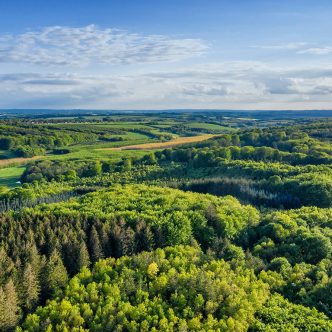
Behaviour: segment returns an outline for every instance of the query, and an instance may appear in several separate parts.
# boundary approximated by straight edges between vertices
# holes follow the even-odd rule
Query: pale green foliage
[[[188,244],[193,231],[198,232],[197,228],[212,227],[219,233],[226,237],[232,238],[243,229],[259,223],[259,214],[257,210],[250,206],[241,205],[238,200],[230,196],[224,197],[185,192],[173,189],[142,185],[129,185],[123,186],[115,185],[108,189],[85,195],[82,199],[65,203],[48,205],[41,208],[42,213],[49,211],[56,213],[73,214],[80,212],[89,215],[122,218],[130,225],[134,225],[140,219],[145,220],[147,224],[162,227],[166,238],[166,244],[170,245],[183,244]],[[208,210],[213,206],[214,216],[208,216]]]
[[[246,269],[238,268],[234,271],[229,264],[222,260],[218,261],[208,259],[198,248],[177,246],[144,253],[130,258],[110,259],[99,261],[91,272],[85,269],[70,281],[63,298],[54,299],[44,307],[37,309],[36,313],[28,316],[22,328],[27,331],[43,331],[40,327],[76,331],[88,330],[93,331],[161,331],[183,330],[244,331],[254,322],[254,315],[267,299],[268,294],[267,285],[256,279],[252,271]]]
[[[324,314],[320,313],[315,309],[311,309],[300,305],[293,304],[277,294],[272,296],[266,304],[257,313],[257,319],[251,331],[272,332],[291,332],[296,331],[315,332],[332,331],[332,321],[327,318]]]

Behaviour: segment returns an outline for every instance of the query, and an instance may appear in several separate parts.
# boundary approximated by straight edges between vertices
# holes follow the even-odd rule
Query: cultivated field
[[[41,157],[37,156],[33,156],[35,157],[25,158],[16,158],[4,159],[0,160],[0,168],[15,165],[24,164],[32,160],[38,159]]]
[[[188,137],[181,137],[165,142],[148,143],[142,144],[131,145],[119,147],[108,148],[104,148],[96,149],[97,150],[114,150],[112,151],[121,150],[143,150],[154,149],[169,148],[180,145],[188,143],[193,143],[203,141],[218,135],[206,134],[205,135],[201,135]]]

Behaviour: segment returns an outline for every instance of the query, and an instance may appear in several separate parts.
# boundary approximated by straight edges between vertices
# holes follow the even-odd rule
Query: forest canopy
[[[188,114],[179,115],[169,114],[154,116],[135,115],[60,119],[16,119],[0,121],[0,160],[8,167],[0,170],[0,180],[11,185],[0,187],[0,331],[11,331],[263,331],[332,331],[332,230],[332,133],[332,122],[306,119],[300,121],[278,120],[264,117],[253,120],[215,114]],[[190,135],[209,134],[204,140],[179,145],[163,145],[156,149],[146,149],[145,143],[161,143],[183,135]],[[16,175],[10,181],[5,177],[15,168]],[[9,164],[15,161],[24,165]]]

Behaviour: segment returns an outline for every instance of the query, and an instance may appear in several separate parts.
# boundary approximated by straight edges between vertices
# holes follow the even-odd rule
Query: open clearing
[[[21,176],[24,171],[25,168],[23,167],[11,167],[9,168],[4,168],[0,169],[0,186],[6,186],[12,188],[19,186],[20,185],[16,182],[19,181]]]
[[[181,137],[165,142],[147,143],[143,144],[131,145],[119,147],[104,148],[96,149],[97,150],[114,150],[112,151],[119,150],[147,150],[151,149],[170,148],[174,146],[175,146],[188,143],[192,143],[206,140],[213,137],[218,135],[206,134],[204,135],[193,136],[187,137]]]

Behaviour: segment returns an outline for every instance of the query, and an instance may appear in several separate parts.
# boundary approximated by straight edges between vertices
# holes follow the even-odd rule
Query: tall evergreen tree
[[[40,287],[37,275],[36,275],[31,264],[27,264],[25,268],[23,273],[22,284],[22,291],[24,307],[28,310],[32,310],[36,305],[37,304],[39,299]]]
[[[136,252],[135,241],[135,233],[131,227],[127,227],[125,231],[123,232],[122,233],[121,239],[122,253],[124,255],[131,255]]]
[[[104,257],[103,250],[100,241],[98,233],[95,227],[96,226],[92,226],[90,233],[89,240],[89,246],[91,254],[91,258],[93,262],[95,262]]]
[[[66,284],[68,280],[68,276],[67,271],[57,250],[55,250],[51,255],[49,259],[42,272],[42,285],[44,296],[49,296],[50,294],[54,294],[57,290],[62,289]]]
[[[4,247],[1,247],[0,250],[0,285],[4,285],[4,284],[9,276],[12,274],[15,267],[13,262],[11,258],[9,258]]]
[[[42,260],[43,262],[41,255],[40,255],[35,243],[34,242],[29,246],[28,261],[31,265],[32,269],[37,277],[39,276],[40,271],[42,267]]]
[[[103,252],[106,257],[112,256],[112,254],[111,245],[109,239],[110,241],[110,226],[105,224],[106,223],[101,223],[99,229],[99,237],[103,250]]]
[[[90,264],[90,259],[88,250],[86,245],[84,241],[82,240],[79,244],[77,248],[77,253],[76,268],[77,272],[80,271],[81,268],[86,266],[87,268]]]
[[[147,226],[144,220],[139,220],[136,225],[135,240],[136,244],[136,248],[138,252],[145,250],[152,250],[154,246],[154,236],[149,226]]]
[[[6,327],[6,314],[5,310],[6,304],[6,299],[4,291],[2,287],[0,287],[0,331],[4,331]]]
[[[20,317],[19,316],[19,307],[17,295],[14,283],[13,283],[12,279],[9,279],[8,283],[6,284],[4,289],[5,297],[5,306],[4,310],[5,320],[5,325],[7,329],[11,329],[14,328],[17,324]]]

